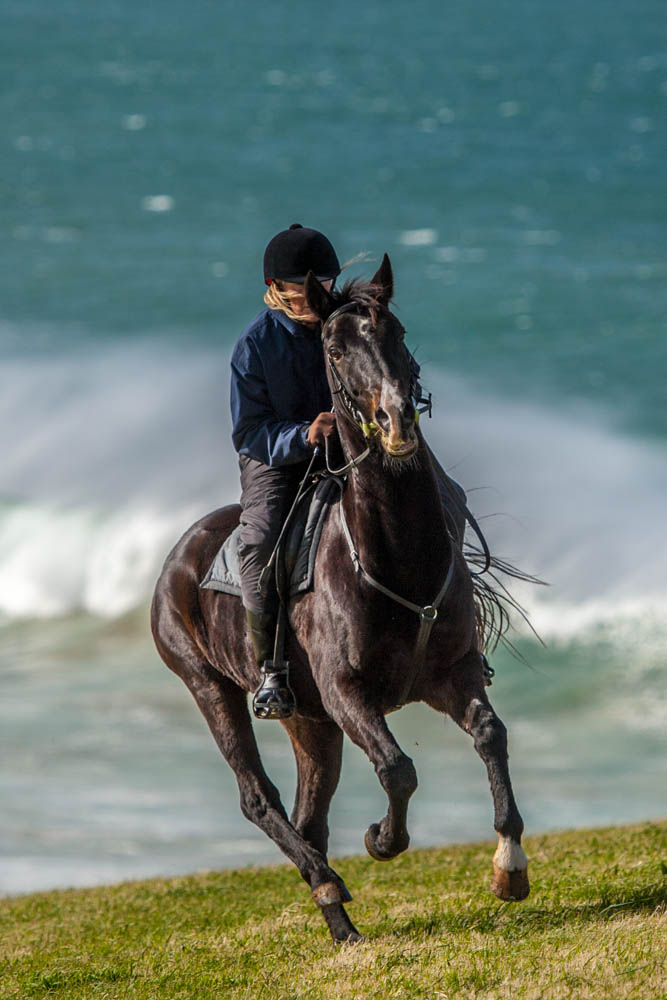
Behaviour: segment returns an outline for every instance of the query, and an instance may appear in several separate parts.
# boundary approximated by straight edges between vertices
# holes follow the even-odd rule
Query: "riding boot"
[[[260,719],[278,719],[291,717],[296,708],[296,701],[289,683],[289,666],[287,661],[274,662],[273,657],[276,626],[276,618],[274,614],[262,612],[258,613],[246,609],[246,618],[256,661],[262,672],[262,682],[253,695],[252,705],[255,716]]]

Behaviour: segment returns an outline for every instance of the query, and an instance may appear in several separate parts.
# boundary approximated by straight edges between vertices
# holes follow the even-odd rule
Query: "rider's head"
[[[286,230],[280,232],[268,243],[264,255],[264,279],[268,287],[264,299],[268,307],[281,310],[300,323],[314,324],[320,321],[310,310],[304,296],[303,285],[309,271],[313,271],[327,289],[331,288],[341,269],[336,253],[330,241],[320,232],[295,223]]]

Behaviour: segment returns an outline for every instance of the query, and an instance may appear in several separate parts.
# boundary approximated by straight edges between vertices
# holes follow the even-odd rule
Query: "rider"
[[[242,597],[256,661],[264,676],[252,702],[255,713],[265,718],[288,717],[296,705],[284,664],[272,662],[279,599],[271,579],[258,586],[315,447],[337,434],[320,336],[321,324],[306,302],[303,286],[309,270],[315,274],[327,290],[331,290],[341,270],[335,250],[324,234],[296,223],[272,238],[264,253],[265,302],[268,307],[254,318],[239,339],[232,354],[231,403],[233,428],[232,439],[239,456],[242,488],[239,551]],[[431,453],[443,500],[460,543],[463,537],[465,494],[461,487],[446,475]],[[420,367],[411,359],[416,380]],[[452,501],[452,492],[460,499]]]
[[[296,223],[271,239],[264,253],[265,309],[255,317],[237,342],[232,357],[231,401],[234,445],[239,454],[242,493],[239,550],[242,597],[256,661],[261,668],[269,660],[253,704],[266,709],[269,715],[289,715],[296,707],[282,664],[272,664],[278,600],[272,581],[260,592],[259,578],[270,557],[314,448],[336,432],[320,337],[320,319],[309,311],[302,286],[311,269],[329,291],[341,270],[335,250],[324,234]]]

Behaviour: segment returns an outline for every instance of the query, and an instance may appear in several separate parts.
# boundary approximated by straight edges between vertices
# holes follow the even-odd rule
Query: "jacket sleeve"
[[[279,466],[304,461],[312,454],[307,442],[308,422],[297,422],[278,420],[270,400],[261,358],[252,342],[247,341],[233,353],[231,367],[231,386],[232,438],[234,446],[238,453],[248,456],[269,466]]]

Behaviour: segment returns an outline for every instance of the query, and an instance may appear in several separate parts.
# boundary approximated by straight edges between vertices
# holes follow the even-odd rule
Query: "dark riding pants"
[[[242,514],[240,519],[239,558],[243,604],[247,609],[256,613],[270,613],[276,610],[277,598],[273,579],[269,580],[265,595],[259,592],[259,580],[262,570],[269,561],[284,522],[309,463],[299,463],[276,467],[271,467],[246,456],[240,456]]]
[[[259,592],[259,581],[262,571],[270,558],[285,520],[307,467],[307,463],[270,467],[246,456],[240,456],[242,512],[240,522],[239,557],[243,604],[247,609],[256,613],[271,613],[277,610],[277,597],[273,579],[269,580],[264,594]],[[460,546],[465,528],[464,508],[467,496],[462,487],[445,473],[431,451],[431,457],[450,532]]]

